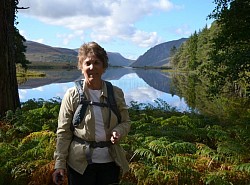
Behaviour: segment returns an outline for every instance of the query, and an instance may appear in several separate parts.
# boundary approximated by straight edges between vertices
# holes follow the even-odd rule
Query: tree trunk
[[[14,29],[15,7],[15,0],[1,0],[0,11],[0,118],[5,115],[6,111],[11,110],[15,111],[19,106],[20,108],[20,103],[18,91],[18,86],[16,76],[16,71],[14,53],[15,49],[14,48]]]

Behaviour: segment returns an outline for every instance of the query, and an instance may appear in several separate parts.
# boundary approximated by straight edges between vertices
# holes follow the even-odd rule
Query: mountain
[[[109,63],[111,63],[113,67],[114,66],[128,66],[130,65],[135,61],[127,59],[123,57],[120,53],[108,52],[107,53],[109,59]]]
[[[156,66],[165,66],[169,65],[169,57],[171,48],[175,47],[178,48],[181,44],[187,40],[187,38],[182,38],[182,39],[166,42],[155,46],[151,48],[145,53],[141,56],[135,61],[127,59],[119,53],[111,52],[107,52],[109,59],[109,64],[112,66],[129,66],[133,67]],[[53,47],[35,42],[31,41],[26,41],[25,45],[27,46],[26,52],[25,54],[27,59],[31,62],[77,62],[78,49],[69,49],[65,48]]]
[[[28,60],[31,62],[76,62],[77,60],[77,52],[73,50],[64,48],[53,47],[35,42],[31,41],[26,41],[24,44],[27,46],[25,55],[26,55],[27,60]]]
[[[175,46],[177,48],[184,42],[188,39],[186,38],[180,38],[182,39],[162,43],[151,48],[145,53],[141,56],[133,63],[132,62],[131,67],[136,67],[153,66],[158,66],[169,65],[170,50]]]
[[[25,54],[27,59],[31,62],[77,62],[78,49],[69,49],[65,48],[53,47],[35,42],[31,41],[27,41],[24,43],[27,47],[26,52]],[[109,64],[112,66],[129,66],[133,61],[125,58],[120,54],[119,53],[107,52],[109,59]]]

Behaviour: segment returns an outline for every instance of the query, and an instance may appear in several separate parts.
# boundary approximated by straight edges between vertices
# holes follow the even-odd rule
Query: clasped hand
[[[114,131],[113,133],[112,131],[111,139],[110,139],[113,144],[115,144],[119,142],[121,136],[118,132]]]

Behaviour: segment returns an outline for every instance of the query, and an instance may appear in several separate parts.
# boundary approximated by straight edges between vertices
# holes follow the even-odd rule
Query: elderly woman
[[[68,89],[62,101],[58,119],[57,138],[57,142],[55,154],[55,170],[53,174],[53,180],[55,184],[62,184],[67,169],[68,184],[73,185],[98,185],[119,184],[120,172],[125,173],[128,169],[128,163],[125,156],[125,152],[119,144],[120,140],[127,135],[130,129],[130,121],[127,107],[125,101],[123,91],[119,88],[113,85],[113,91],[114,97],[120,117],[108,106],[108,100],[109,92],[107,83],[102,79],[102,75],[108,67],[108,57],[106,52],[101,46],[94,42],[90,42],[82,45],[79,50],[78,59],[78,67],[82,72],[84,79],[81,84],[80,87],[86,98],[85,102],[88,102],[82,119],[78,124],[72,124],[75,113],[80,104],[79,90],[75,87]]]

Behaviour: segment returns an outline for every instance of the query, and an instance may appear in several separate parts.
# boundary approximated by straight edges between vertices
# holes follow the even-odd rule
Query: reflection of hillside
[[[170,91],[171,83],[171,79],[167,75],[163,73],[159,70],[135,70],[138,76],[144,80],[147,84],[157,90],[171,94]]]
[[[19,89],[28,89],[35,88],[46,85],[54,83],[64,83],[71,82],[76,80],[82,76],[80,71],[78,70],[45,70],[40,72],[46,72],[46,77],[42,78],[28,79],[25,83],[21,84],[19,84]]]
[[[137,75],[144,80],[147,84],[155,89],[156,89],[163,92],[170,93],[170,87],[171,79],[167,75],[163,73],[162,74],[160,70],[149,70],[126,68],[108,68],[106,72],[103,75],[103,79],[106,80],[118,80],[123,76],[127,74],[134,73],[136,72]],[[46,77],[44,78],[29,79],[24,83],[19,85],[19,89],[28,89],[35,88],[46,85],[54,83],[63,83],[72,82],[83,78],[81,71],[74,69],[76,70],[50,70],[42,71],[46,73]]]
[[[133,69],[131,68],[108,68],[106,72],[103,75],[103,79],[106,80],[117,80],[121,78],[123,76],[130,73],[134,73]]]
[[[81,73],[81,71],[74,69],[76,70],[46,70],[40,71],[46,73],[46,77],[42,78],[28,79],[25,83],[19,84],[19,89],[28,89],[35,88],[46,85],[54,83],[63,83],[72,82],[76,80],[82,79],[83,77]],[[128,68],[108,68],[106,72],[103,75],[103,79],[106,80],[114,80],[119,79],[126,74],[132,73],[133,71],[132,69]]]

